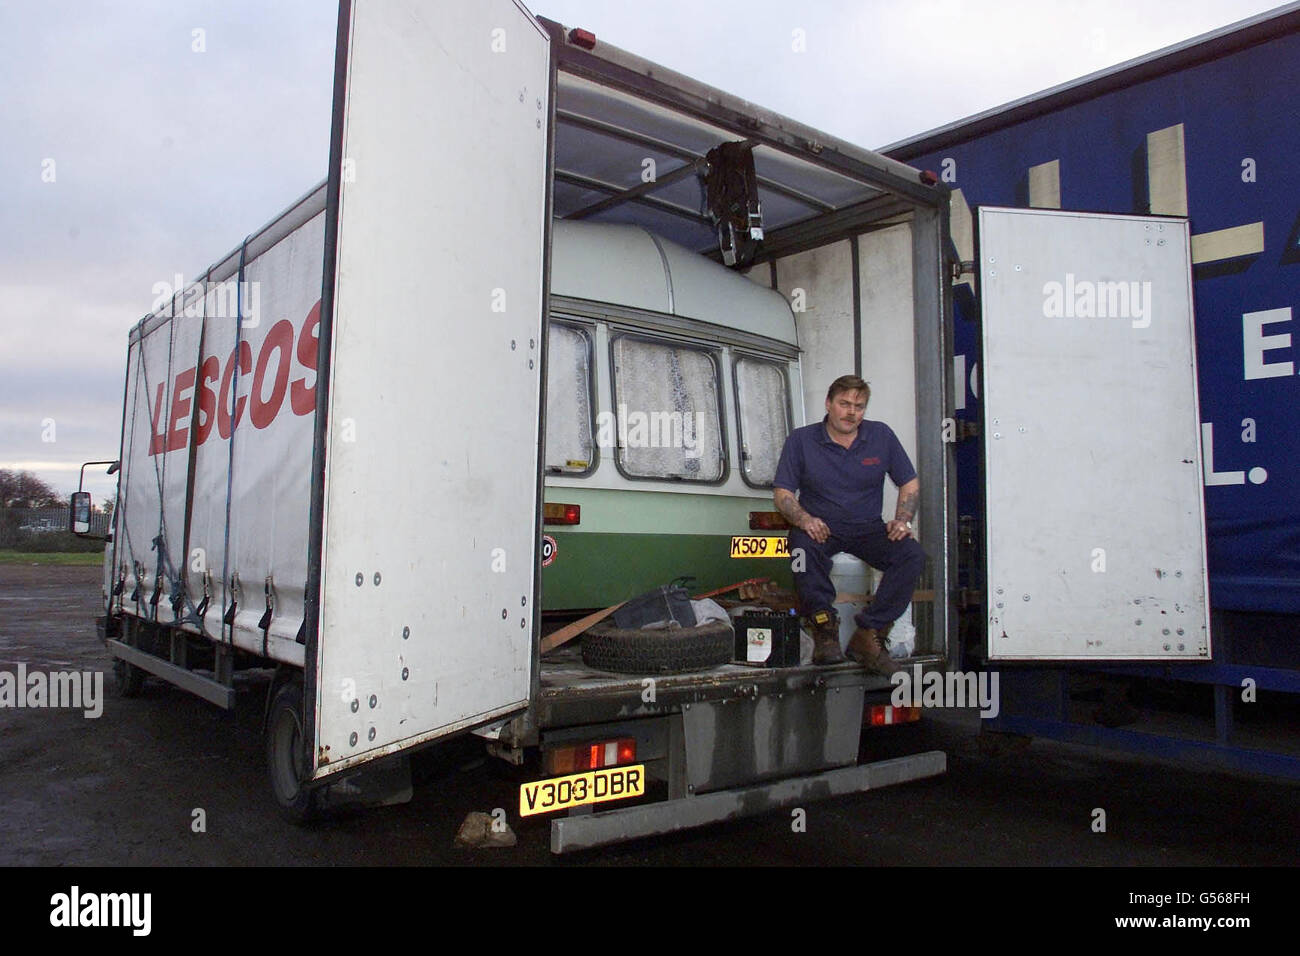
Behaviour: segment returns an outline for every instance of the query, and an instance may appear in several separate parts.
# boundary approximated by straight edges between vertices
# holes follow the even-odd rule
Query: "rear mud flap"
[[[348,807],[380,807],[408,803],[413,797],[409,756],[404,754],[395,758],[377,761],[354,773],[347,773],[318,789],[318,808],[332,810]]]

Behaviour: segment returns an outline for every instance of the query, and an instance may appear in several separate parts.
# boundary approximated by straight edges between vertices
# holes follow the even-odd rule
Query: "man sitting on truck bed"
[[[911,532],[919,495],[919,482],[914,467],[892,429],[883,422],[863,420],[871,389],[861,377],[845,374],[830,384],[825,404],[827,415],[821,422],[793,430],[785,442],[774,479],[774,504],[790,523],[789,546],[801,611],[813,626],[815,665],[841,664],[847,656],[879,674],[890,675],[899,669],[888,654],[888,633],[908,604],[927,557]],[[843,653],[840,648],[838,617],[834,608],[836,589],[829,576],[834,554],[846,551],[884,573],[871,603],[855,616],[856,629]],[[886,524],[882,519],[883,481],[886,473],[899,489],[895,518]]]

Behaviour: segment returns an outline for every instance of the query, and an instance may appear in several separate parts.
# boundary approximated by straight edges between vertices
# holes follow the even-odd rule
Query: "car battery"
[[[766,667],[781,667],[798,666],[800,657],[800,624],[797,615],[747,611],[734,618],[735,642],[734,659],[735,663]]]

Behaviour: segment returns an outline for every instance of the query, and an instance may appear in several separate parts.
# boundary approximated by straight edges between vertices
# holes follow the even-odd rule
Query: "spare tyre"
[[[584,634],[581,647],[584,664],[592,668],[620,673],[643,674],[668,674],[700,670],[732,662],[735,633],[728,622],[710,621],[698,626],[660,629],[620,629],[607,622],[598,623]]]

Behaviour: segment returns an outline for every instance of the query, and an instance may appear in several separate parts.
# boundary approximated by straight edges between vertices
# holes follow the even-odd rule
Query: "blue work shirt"
[[[824,520],[833,533],[851,529],[862,529],[883,524],[883,481],[886,474],[900,487],[916,477],[916,471],[892,429],[883,422],[863,420],[852,444],[846,449],[828,435],[825,417],[822,422],[794,429],[786,440],[773,481],[774,487],[798,493],[801,506],[812,515]]]

